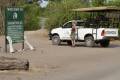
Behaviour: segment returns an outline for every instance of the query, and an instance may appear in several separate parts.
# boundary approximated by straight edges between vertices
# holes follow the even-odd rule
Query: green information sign
[[[24,13],[23,8],[13,7],[9,7],[5,9],[5,21],[6,31],[5,29],[6,33],[6,36],[10,36],[14,44],[15,43],[20,43],[24,42]]]

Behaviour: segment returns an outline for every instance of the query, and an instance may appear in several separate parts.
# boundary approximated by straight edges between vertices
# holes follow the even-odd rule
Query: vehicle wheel
[[[101,40],[100,42],[100,46],[103,47],[108,47],[110,43],[110,40]]]
[[[85,37],[85,46],[88,47],[93,47],[94,45],[94,40],[92,36],[87,36],[89,37]]]
[[[54,35],[53,37],[52,35],[52,44],[55,45],[59,45],[60,43],[60,37],[58,35]]]
[[[71,41],[67,41],[68,46],[69,45],[72,45],[72,42]]]

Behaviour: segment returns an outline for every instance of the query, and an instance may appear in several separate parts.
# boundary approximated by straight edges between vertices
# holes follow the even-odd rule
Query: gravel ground
[[[35,48],[35,50],[33,51],[29,50],[29,49],[25,44],[25,50],[23,51],[19,51],[20,47],[20,44],[15,44],[14,46],[17,51],[18,49],[18,52],[12,53],[4,53],[4,37],[1,36],[0,39],[0,48],[1,46],[0,52],[0,56],[4,56],[21,58],[28,59],[30,62],[30,70],[28,71],[0,71],[0,80],[120,80],[120,41],[112,41],[110,47],[106,48],[101,48],[100,46],[96,45],[96,47],[92,48],[85,47],[84,48],[83,43],[77,43],[78,45],[74,48],[63,43],[62,45],[58,46],[53,46],[46,36],[45,36],[47,33],[48,32],[39,30],[40,31],[25,32],[25,35],[27,35],[29,41]]]

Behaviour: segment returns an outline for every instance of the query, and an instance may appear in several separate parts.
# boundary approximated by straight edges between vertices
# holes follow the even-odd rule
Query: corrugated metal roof
[[[89,12],[102,11],[120,11],[120,8],[119,7],[111,6],[105,6],[101,7],[96,7],[84,8],[72,9],[72,11],[85,12]]]

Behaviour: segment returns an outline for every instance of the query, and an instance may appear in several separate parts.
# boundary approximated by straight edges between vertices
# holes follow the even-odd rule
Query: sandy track
[[[30,69],[28,72],[24,71],[1,71],[0,74],[0,80],[120,80],[120,76],[119,78],[120,72],[120,42],[118,41],[116,41],[112,42],[109,48],[101,48],[98,46],[97,46],[93,48],[88,48],[83,46],[82,43],[76,47],[74,48],[65,44],[63,44],[59,46],[55,46],[51,45],[51,41],[49,41],[47,37],[42,37],[44,36],[48,33],[44,31],[43,32],[39,31],[35,31],[33,32],[27,32],[25,33],[31,43],[36,49],[35,51],[30,51],[28,47],[26,45],[25,47],[25,51],[21,52],[17,52],[13,54],[7,53],[7,54],[3,52],[4,46],[3,48],[4,43],[4,39],[2,36],[0,39],[0,46],[2,47],[2,51],[0,52],[0,56],[5,56],[23,58],[28,59],[30,62]],[[15,48],[19,48],[19,44],[15,46],[17,47]]]

